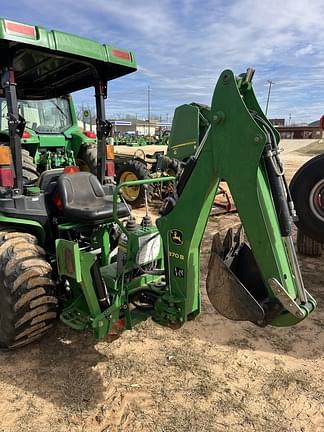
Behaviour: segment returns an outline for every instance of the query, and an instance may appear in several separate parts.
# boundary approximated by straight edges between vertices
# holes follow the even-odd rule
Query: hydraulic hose
[[[293,202],[291,196],[283,171],[282,164],[278,155],[278,147],[275,135],[269,126],[261,117],[254,113],[251,113],[259,124],[260,123],[268,138],[268,142],[264,150],[263,155],[273,199],[278,219],[281,234],[285,242],[287,251],[291,262],[296,280],[298,296],[302,304],[306,304],[307,300],[307,296],[304,286],[302,277],[292,239],[292,218],[296,215]]]
[[[277,215],[280,228],[281,234],[284,237],[290,236],[292,232],[291,225],[291,217],[288,205],[283,181],[282,176],[279,176],[275,168],[274,162],[271,156],[265,155],[264,159],[269,181],[274,203]]]
[[[100,269],[98,261],[95,261],[92,267],[91,268],[91,273],[94,284],[94,286],[101,311],[103,311],[109,307],[109,305],[108,294],[104,283],[101,276]]]
[[[268,176],[268,178],[277,215],[280,229],[282,237],[289,237],[292,233],[292,229],[291,224],[293,208],[293,203],[290,204],[290,195],[284,177],[282,164],[278,156],[278,146],[273,132],[265,121],[258,115],[254,114],[255,120],[260,123],[268,138],[268,142],[264,150],[263,157]]]

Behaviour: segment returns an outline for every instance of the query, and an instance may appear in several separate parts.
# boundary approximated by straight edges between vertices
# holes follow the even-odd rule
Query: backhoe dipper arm
[[[248,320],[262,326],[269,324],[280,326],[290,326],[304,319],[316,306],[316,302],[304,288],[291,238],[291,219],[292,207],[287,204],[286,189],[277,152],[278,135],[261,111],[252,88],[253,69],[237,78],[230,70],[225,70],[219,78],[213,96],[211,110],[204,113],[208,117],[209,126],[194,155],[188,163],[178,183],[176,193],[166,206],[164,215],[157,220],[157,225],[163,240],[168,292],[156,307],[160,314],[162,310],[166,311],[166,304],[174,306],[173,314],[180,321],[184,321],[200,312],[200,245],[220,179],[226,180],[236,205],[249,245],[241,241],[242,235],[237,234],[234,242],[229,242],[229,234],[224,247],[216,240],[210,261],[207,282],[207,292],[212,303],[219,312],[231,319],[238,320]]]

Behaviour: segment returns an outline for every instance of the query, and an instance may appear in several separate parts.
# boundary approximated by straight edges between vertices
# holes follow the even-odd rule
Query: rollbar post
[[[97,130],[98,143],[97,154],[97,177],[101,184],[104,184],[105,174],[106,147],[106,129],[105,108],[105,104],[104,102],[107,96],[107,83],[100,79],[95,86],[96,110],[97,118],[96,122]]]
[[[7,103],[8,117],[9,142],[14,164],[14,190],[16,195],[21,194],[23,189],[22,160],[21,145],[21,141],[18,128],[20,123],[19,117],[16,87],[14,72],[13,68],[9,67],[4,67],[1,73],[1,85],[4,90]]]

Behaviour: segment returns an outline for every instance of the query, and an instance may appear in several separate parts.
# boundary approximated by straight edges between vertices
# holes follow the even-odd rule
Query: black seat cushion
[[[61,197],[64,216],[68,219],[74,221],[108,221],[112,219],[113,215],[113,201],[111,195],[106,195],[97,177],[90,173],[86,172],[81,172],[72,174],[64,174],[59,177],[58,184],[58,191]],[[122,203],[117,204],[117,211],[118,217],[123,217],[128,215],[127,207]]]

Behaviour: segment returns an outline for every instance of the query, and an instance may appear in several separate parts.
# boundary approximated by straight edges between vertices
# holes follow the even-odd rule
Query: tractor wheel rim
[[[140,186],[132,186],[128,187],[124,187],[122,190],[122,194],[124,198],[128,201],[134,201],[138,198],[140,190]],[[133,172],[129,171],[126,171],[121,174],[120,180],[120,184],[127,181],[131,181],[138,180],[138,178]]]
[[[313,213],[316,217],[322,221],[324,221],[324,179],[322,179],[314,185],[310,193],[309,201],[310,207]]]

